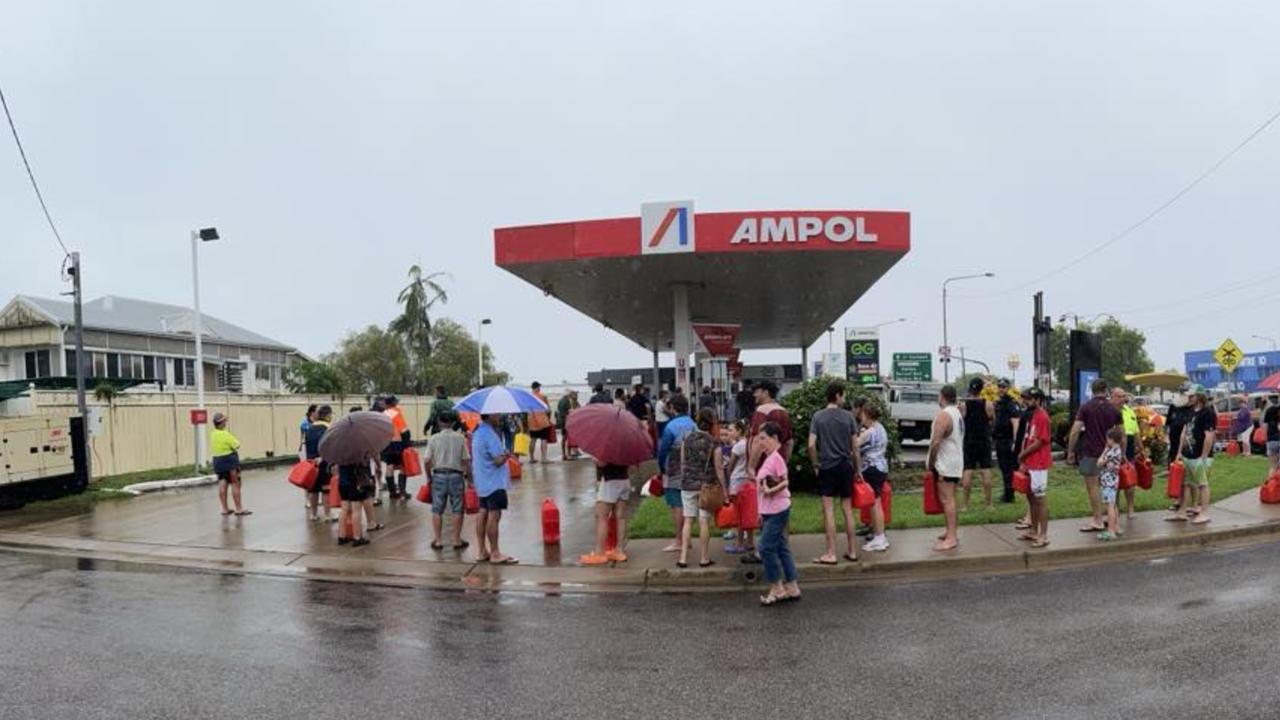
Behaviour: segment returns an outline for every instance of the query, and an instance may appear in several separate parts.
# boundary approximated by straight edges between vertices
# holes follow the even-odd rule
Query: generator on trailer
[[[81,417],[18,417],[0,419],[0,509],[16,509],[29,501],[82,492],[88,485],[86,466],[79,450],[85,447],[85,425]]]

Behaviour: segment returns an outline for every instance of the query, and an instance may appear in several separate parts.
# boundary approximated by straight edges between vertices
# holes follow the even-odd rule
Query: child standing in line
[[[1107,509],[1107,529],[1098,534],[1098,540],[1109,541],[1117,538],[1122,534],[1118,527],[1117,492],[1118,488],[1120,468],[1125,458],[1125,437],[1123,425],[1116,425],[1107,432],[1107,445],[1099,461],[1100,471],[1101,498]]]
[[[725,473],[729,479],[728,488],[729,497],[733,501],[749,478],[747,466],[747,455],[746,426],[744,420],[737,420],[727,428],[730,445],[729,456]],[[736,529],[735,534],[736,542],[726,547],[725,552],[732,554],[749,554],[755,552],[755,530]]]

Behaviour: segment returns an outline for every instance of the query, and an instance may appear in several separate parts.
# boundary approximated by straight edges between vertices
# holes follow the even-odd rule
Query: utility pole
[[[84,353],[83,332],[81,267],[79,252],[70,253],[73,290],[75,333],[76,383],[77,403],[78,411],[82,419],[83,434],[82,447],[78,449],[84,458],[85,482],[92,481],[92,472],[90,444],[90,419],[88,413],[86,394],[86,358]]]

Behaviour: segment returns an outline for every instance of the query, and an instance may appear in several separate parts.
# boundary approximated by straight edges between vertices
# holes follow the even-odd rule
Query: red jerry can
[[[542,502],[541,517],[543,541],[545,545],[558,545],[560,541],[560,512],[553,499],[548,497]],[[613,526],[616,544],[616,523]]]
[[[923,483],[923,513],[930,515],[937,515],[943,513],[943,508],[939,497],[937,485],[938,480],[935,474],[931,471],[927,471],[924,476]]]
[[[1135,467],[1127,461],[1121,464],[1119,471],[1119,475],[1118,488],[1123,490],[1135,487],[1137,483],[1137,473]]]
[[[303,460],[296,464],[292,467],[288,476],[289,482],[300,488],[310,492],[314,489],[319,475],[319,468],[317,462],[313,460]]]
[[[875,504],[876,500],[875,494],[869,483],[861,479],[854,480],[852,491],[852,502],[853,506],[859,509],[868,509]]]
[[[761,521],[758,506],[758,485],[753,481],[748,481],[740,487],[736,497],[738,516],[738,527],[743,530],[755,530],[761,528]]]
[[[1273,504],[1280,503],[1280,473],[1272,473],[1268,480],[1260,487],[1260,502],[1267,504]]]
[[[1012,487],[1014,491],[1026,495],[1030,494],[1030,480],[1029,473],[1021,471],[1015,471],[1012,480]]]
[[[464,514],[478,514],[480,509],[479,496],[473,486],[467,486],[464,492]]]
[[[520,480],[522,477],[522,466],[519,460],[515,456],[508,459],[508,465],[509,475],[511,480]]]
[[[1167,497],[1175,499],[1180,499],[1182,495],[1182,491],[1185,468],[1184,464],[1179,460],[1170,465],[1169,469],[1167,485]]]
[[[415,498],[420,502],[430,504],[432,501],[431,481],[429,477],[426,482],[420,487]]]
[[[891,483],[887,481],[882,486],[881,494],[879,500],[883,512],[885,525],[888,525],[891,521],[892,490]],[[868,526],[872,525],[871,508],[867,507],[860,510],[860,520],[863,525]]]
[[[328,508],[333,509],[341,507],[342,502],[339,491],[339,485],[338,478],[336,475],[330,478],[326,500]]]
[[[1141,457],[1136,460],[1135,466],[1137,474],[1137,486],[1142,489],[1149,490],[1153,487],[1153,467],[1149,459],[1145,457]]]
[[[402,467],[405,477],[415,477],[422,474],[422,468],[420,455],[415,448],[409,447],[402,452]]]
[[[606,551],[616,550],[618,546],[618,517],[617,519],[616,509],[611,511],[608,517],[608,528],[606,542]],[[558,533],[558,518],[557,520],[557,535]]]
[[[1241,450],[1239,442],[1234,439],[1227,444],[1226,451],[1228,456],[1236,456],[1240,454]]]

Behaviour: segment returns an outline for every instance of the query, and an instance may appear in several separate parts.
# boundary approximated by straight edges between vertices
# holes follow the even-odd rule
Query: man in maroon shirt
[[[776,383],[766,380],[756,384],[752,390],[757,406],[751,418],[748,436],[748,455],[752,474],[756,470],[763,458],[758,446],[753,443],[763,425],[768,421],[777,425],[781,432],[779,453],[786,461],[790,461],[794,440],[791,419],[787,410],[777,403],[778,387]]]
[[[1093,515],[1092,523],[1080,528],[1081,532],[1100,532],[1106,529],[1102,516],[1102,506],[1100,497],[1098,460],[1106,446],[1106,434],[1113,427],[1124,423],[1120,411],[1107,399],[1108,385],[1104,379],[1099,378],[1091,384],[1092,398],[1080,407],[1070,432],[1067,457],[1068,464],[1077,465],[1080,473],[1084,480]]]

